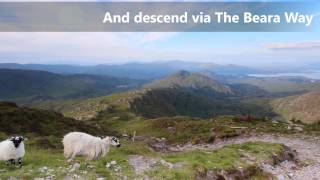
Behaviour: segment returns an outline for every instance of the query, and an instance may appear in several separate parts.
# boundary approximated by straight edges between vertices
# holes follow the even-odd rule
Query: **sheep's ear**
[[[15,140],[15,137],[12,137],[8,139],[11,141]]]

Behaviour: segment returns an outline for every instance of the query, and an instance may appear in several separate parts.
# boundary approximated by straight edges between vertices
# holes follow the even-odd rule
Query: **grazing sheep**
[[[99,137],[95,137],[91,135],[85,133],[79,132],[71,132],[64,136],[63,140],[64,152],[64,156],[71,161],[77,156],[80,155],[85,156],[87,160],[93,160],[97,159],[102,156],[103,157],[109,152],[110,144],[114,146],[120,147],[120,143],[118,139],[114,137],[106,137],[103,139]]]
[[[9,139],[0,142],[0,161],[6,161],[7,165],[14,164],[18,161],[20,167],[22,167],[22,158],[24,157],[25,153],[25,149],[23,141],[25,140],[24,137],[20,136],[15,136],[17,137],[12,137]]]

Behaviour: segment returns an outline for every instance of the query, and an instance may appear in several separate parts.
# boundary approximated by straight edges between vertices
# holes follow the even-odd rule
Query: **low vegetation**
[[[311,93],[301,96],[288,97],[270,102],[270,97],[278,93],[297,93],[297,91],[289,92],[278,87],[267,87],[262,79],[249,78],[251,85],[241,83],[248,80],[243,78],[238,84],[226,85],[207,76],[181,71],[174,75],[147,85],[142,89],[85,99],[89,96],[96,96],[91,92],[108,93],[129,88],[122,86],[122,81],[132,85],[138,83],[119,80],[113,82],[114,78],[82,75],[57,75],[49,73],[42,77],[37,74],[42,72],[34,72],[43,86],[47,76],[51,78],[47,87],[54,86],[50,91],[55,98],[40,95],[31,105],[40,109],[18,106],[14,103],[6,102],[0,102],[0,141],[14,134],[24,135],[30,140],[26,142],[27,152],[24,168],[8,167],[0,161],[0,179],[7,179],[13,177],[28,179],[39,177],[49,177],[60,179],[67,177],[74,178],[95,179],[99,177],[104,177],[108,179],[129,179],[149,177],[156,179],[197,179],[212,177],[236,177],[240,179],[261,179],[272,178],[270,174],[264,173],[260,167],[261,162],[274,164],[274,158],[280,156],[286,149],[285,145],[261,142],[251,142],[230,145],[214,150],[188,150],[182,148],[185,152],[173,152],[174,147],[186,145],[193,147],[200,144],[219,142],[231,138],[263,133],[282,134],[291,134],[305,132],[320,132],[320,125],[317,119],[317,102],[319,94]],[[80,131],[96,135],[113,135],[121,138],[122,147],[117,149],[111,148],[111,152],[104,158],[87,163],[83,158],[77,158],[75,162],[69,163],[63,157],[61,140],[64,134],[72,131]],[[311,82],[306,80],[285,78],[280,80],[276,80],[276,84],[284,81],[294,86],[309,86]],[[142,173],[136,170],[139,165],[131,162],[134,155],[146,160],[141,164],[155,163],[144,168]],[[30,98],[28,94],[38,94],[38,84],[31,84],[31,91],[27,90],[21,97]],[[281,121],[274,118],[277,114],[286,117],[287,121]],[[68,88],[60,93],[56,88],[64,88],[69,81]],[[108,89],[108,91],[95,91],[95,88]],[[17,85],[22,88],[26,85],[19,81]],[[47,93],[48,89],[40,89],[41,93]],[[274,79],[265,79],[266,85]],[[19,99],[20,95],[11,97]],[[59,98],[68,98],[60,101]],[[57,82],[60,86],[53,84]],[[61,78],[66,79],[60,82]],[[105,80],[109,81],[101,84]]]
[[[240,167],[245,170],[250,170],[255,169],[249,176],[266,176],[259,168],[259,162],[272,162],[273,156],[281,154],[283,150],[283,146],[278,144],[265,143],[261,142],[254,142],[236,145],[227,146],[221,149],[213,151],[195,151],[173,154],[164,154],[150,150],[143,142],[134,142],[122,140],[122,147],[117,149],[113,148],[106,158],[99,159],[98,161],[87,162],[82,158],[77,158],[75,162],[71,163],[67,163],[62,154],[62,150],[46,149],[35,147],[29,143],[26,144],[27,150],[24,167],[20,169],[17,167],[8,167],[2,162],[0,162],[0,178],[6,179],[12,177],[27,179],[51,177],[59,179],[67,177],[75,178],[80,177],[87,179],[94,179],[100,177],[104,177],[110,179],[121,179],[125,177],[131,179],[137,177],[146,176],[155,177],[159,179],[192,179],[201,174],[213,170],[224,170],[228,172],[232,172]],[[138,155],[155,159],[162,159],[171,164],[179,163],[183,165],[175,168],[169,168],[159,163],[153,168],[145,170],[144,175],[135,173],[134,168],[130,165],[129,160],[132,155]],[[252,164],[247,162],[244,157],[249,155],[257,160]],[[114,161],[115,164],[110,163]]]
[[[62,138],[66,133],[74,131],[80,131],[89,133],[97,135],[104,135],[117,134],[110,129],[106,127],[103,129],[93,123],[80,121],[70,118],[66,118],[61,114],[54,112],[46,110],[42,110],[24,107],[18,107],[15,103],[5,102],[0,102],[0,137],[6,137],[14,135],[22,135],[27,137],[33,139],[32,143],[41,146],[53,148],[58,148],[62,146],[60,142]]]
[[[299,132],[293,129],[288,129],[288,124],[279,122],[275,123],[267,119],[254,119],[256,118],[246,119],[245,117],[223,116],[212,119],[201,119],[182,116],[177,117],[168,117],[153,119],[144,119],[138,117],[129,121],[116,118],[112,119],[95,119],[91,121],[111,128],[122,134],[127,134],[132,135],[135,131],[137,136],[149,137],[164,138],[171,144],[183,144],[191,142],[195,144],[202,143],[213,143],[215,140],[235,137],[251,133],[277,133],[290,134]]]
[[[39,108],[57,111],[68,117],[71,117],[80,120],[87,120],[99,116],[103,116],[104,118],[113,117],[117,117],[127,115],[130,117],[135,116],[141,116],[145,118],[152,118],[176,116],[180,115],[193,117],[208,118],[223,115],[234,115],[249,114],[260,117],[271,116],[273,115],[267,103],[260,103],[245,102],[224,97],[214,98],[216,97],[207,97],[201,93],[179,88],[164,88],[160,89],[149,89],[133,91],[122,93],[117,93],[107,96],[78,100],[56,101],[48,101],[35,104],[32,106]]]

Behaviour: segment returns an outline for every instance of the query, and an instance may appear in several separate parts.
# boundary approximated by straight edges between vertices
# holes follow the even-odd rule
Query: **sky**
[[[272,32],[268,33],[254,32],[229,33],[203,32],[172,32],[168,33],[164,32],[126,32],[122,33],[96,32],[85,32],[81,33],[69,32],[0,32],[0,63],[27,63],[50,64],[78,64],[83,65],[106,64],[118,64],[130,62],[148,62],[177,60],[203,62],[208,62],[222,64],[236,64],[255,67],[278,66],[286,67],[287,66],[313,66],[317,63],[320,67],[320,31],[312,32]]]

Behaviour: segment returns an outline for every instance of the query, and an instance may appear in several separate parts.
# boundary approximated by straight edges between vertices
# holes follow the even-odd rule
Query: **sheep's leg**
[[[13,159],[11,159],[7,161],[6,164],[9,165],[15,165],[15,160]]]
[[[65,157],[68,161],[69,162],[73,161],[72,160],[72,152],[69,151],[65,151],[64,154]]]
[[[64,152],[64,155],[66,159],[70,159],[70,158],[72,154],[69,152]]]
[[[6,161],[6,165],[8,166],[11,165],[11,160],[7,160],[9,161]]]
[[[18,160],[19,167],[21,168],[23,165],[23,160],[24,159],[20,158]]]
[[[78,153],[77,152],[73,152],[71,156],[70,158],[69,156],[68,162],[72,162],[75,158]]]

